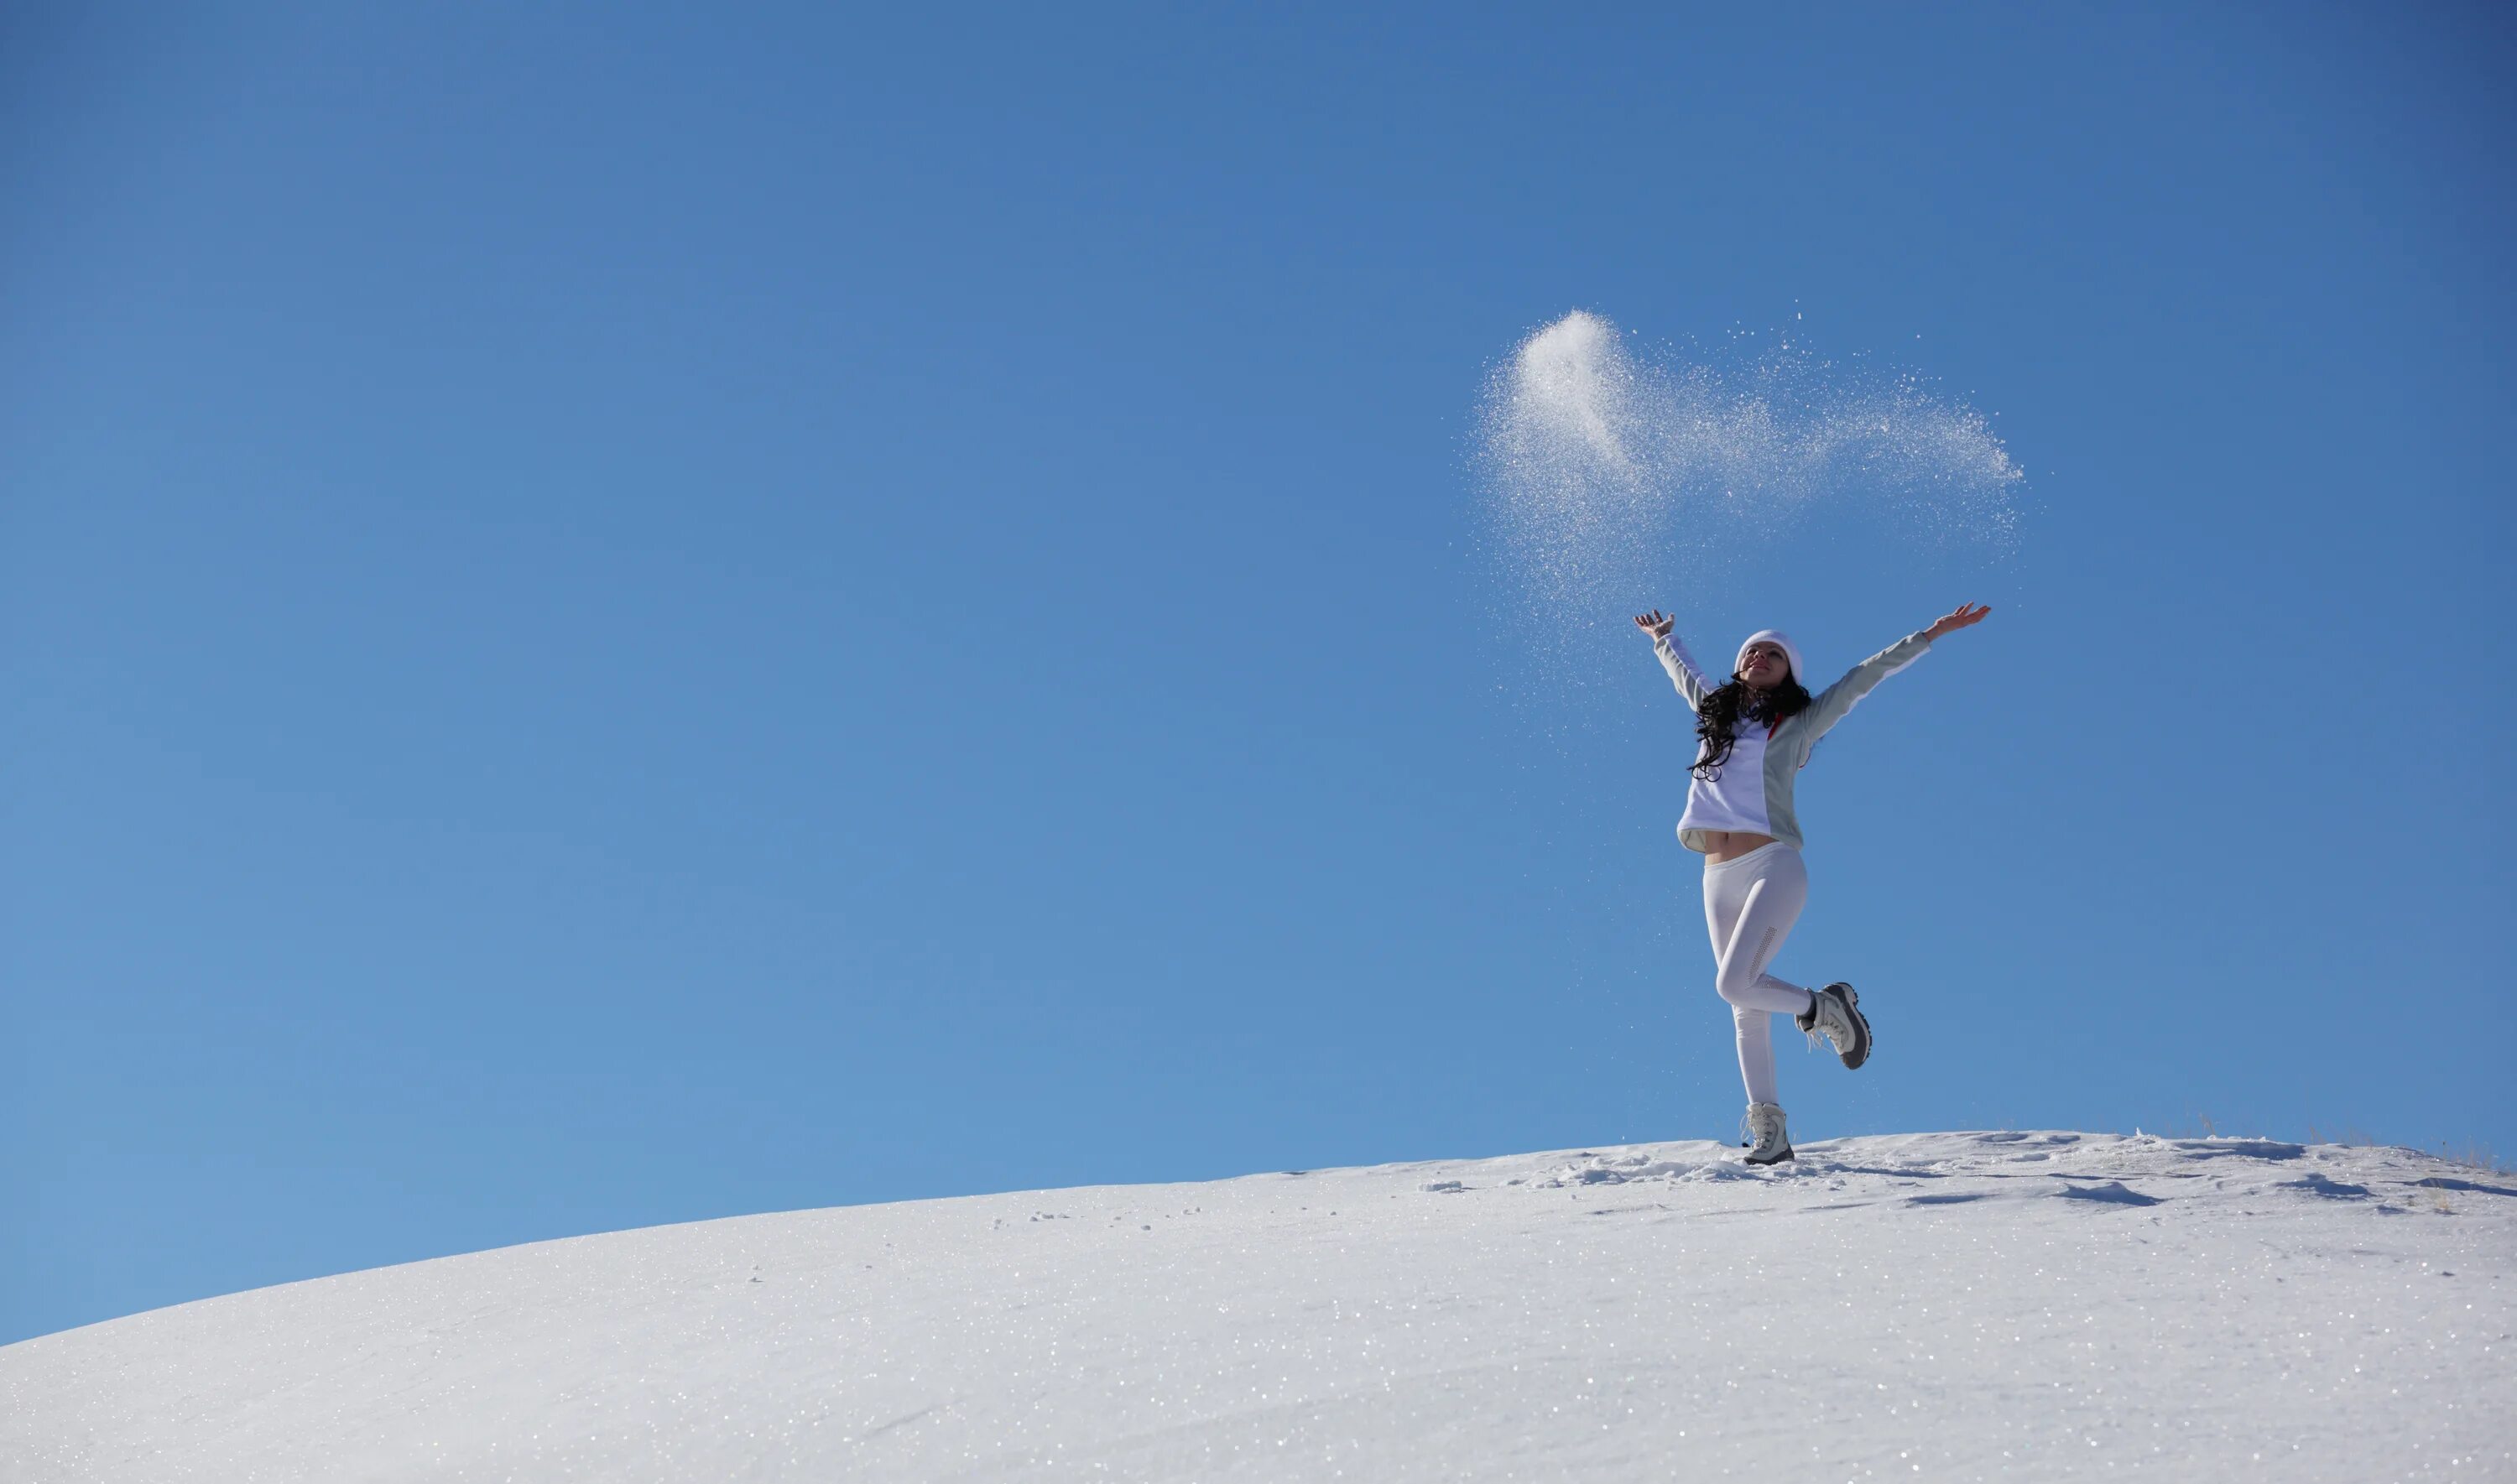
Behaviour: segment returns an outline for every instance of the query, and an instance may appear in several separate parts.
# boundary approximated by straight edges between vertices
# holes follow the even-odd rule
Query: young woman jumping
[[[1739,1064],[1748,1099],[1749,1164],[1767,1165],[1794,1159],[1777,1096],[1770,1022],[1772,1014],[1791,1013],[1799,1030],[1828,1039],[1847,1068],[1860,1067],[1869,1055],[1872,1034],[1851,984],[1839,981],[1814,992],[1765,973],[1807,902],[1808,884],[1791,790],[1817,741],[1877,684],[1920,658],[1937,639],[1986,617],[1989,608],[1964,604],[1956,611],[1863,661],[1813,699],[1804,688],[1805,674],[1797,647],[1778,631],[1760,631],[1741,646],[1728,681],[1711,686],[1684,645],[1671,637],[1675,620],[1656,611],[1634,617],[1695,717],[1699,747],[1678,834],[1683,845],[1705,855],[1704,903],[1717,968],[1716,991],[1733,1009]]]

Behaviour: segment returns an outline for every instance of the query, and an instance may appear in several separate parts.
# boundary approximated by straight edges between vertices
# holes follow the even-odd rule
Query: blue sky
[[[2333,1134],[2517,1154],[2507,963],[2510,209],[2509,23],[2491,8],[1996,7],[1564,18],[1496,9],[877,13],[808,7],[209,8],[15,11],[0,97],[0,1340],[237,1289],[529,1240],[755,1210],[1731,1133],[1741,1099],[1679,813],[1688,732],[1645,647],[1620,634],[1632,686],[1546,694],[1478,553],[1470,427],[1480,380],[1525,332],[1578,306],[1671,343],[1792,326],[1818,351],[1914,369],[1987,411],[2032,481],[2022,550],[2001,565],[1817,524],[1747,553],[1722,584],[1644,593],[1712,655],[1773,623],[1836,670],[1970,597],[1996,613],[1866,701],[1801,784],[1813,894],[1779,971],[1862,985],[1880,1053],[1860,1074],[1780,1050],[1797,1137],[1992,1124]]]

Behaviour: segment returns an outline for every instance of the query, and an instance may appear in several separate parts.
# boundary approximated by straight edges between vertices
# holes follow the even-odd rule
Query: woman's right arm
[[[1700,710],[1712,688],[1682,642],[1674,637],[1674,620],[1656,611],[1635,617],[1636,625],[1653,638],[1655,654],[1683,699],[1691,710]]]

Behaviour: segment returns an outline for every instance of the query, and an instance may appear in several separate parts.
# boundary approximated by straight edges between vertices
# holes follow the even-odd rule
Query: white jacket
[[[1803,843],[1793,804],[1793,781],[1818,740],[1883,680],[1910,665],[1931,648],[1923,630],[1915,632],[1856,665],[1842,678],[1813,698],[1811,704],[1796,715],[1769,724],[1741,721],[1731,752],[1710,780],[1693,778],[1678,831],[1681,844],[1699,853],[1709,848],[1706,831],[1745,831],[1768,835],[1797,848]],[[1691,710],[1699,710],[1713,688],[1683,645],[1671,636],[1656,636],[1653,650]]]

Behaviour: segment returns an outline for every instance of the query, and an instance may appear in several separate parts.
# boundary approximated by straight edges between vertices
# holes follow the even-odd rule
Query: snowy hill
[[[188,1304],[0,1348],[0,1477],[13,1481],[303,1480],[1695,1479],[2517,1478],[2517,1180],[2394,1149],[2004,1131],[1871,1137],[1804,1146],[1798,1165],[1751,1172],[1728,1149],[1697,1143],[968,1198],[741,1218],[539,1244],[315,1281]]]

